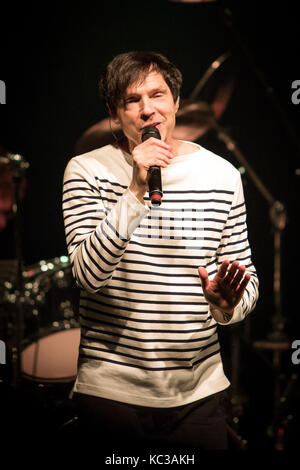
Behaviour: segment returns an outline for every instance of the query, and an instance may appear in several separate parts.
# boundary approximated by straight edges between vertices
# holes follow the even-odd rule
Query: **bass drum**
[[[70,262],[66,255],[46,261],[41,261],[36,265],[27,268],[24,273],[25,297],[31,306],[30,313],[25,315],[24,344],[21,356],[21,368],[23,378],[41,383],[64,383],[73,381],[77,373],[77,363],[80,338],[80,329],[78,319],[78,313],[79,291],[75,285],[72,275]]]

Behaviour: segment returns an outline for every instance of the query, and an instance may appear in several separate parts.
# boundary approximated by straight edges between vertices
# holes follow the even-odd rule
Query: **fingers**
[[[203,290],[206,290],[208,286],[209,282],[207,270],[206,269],[202,267],[198,267],[198,270],[199,276],[201,280]]]
[[[247,273],[241,283],[239,287],[236,291],[237,295],[242,296],[243,293],[247,285],[251,278],[251,275],[248,273]]]
[[[171,151],[171,147],[163,141],[153,138],[151,138],[136,147],[135,148],[132,153],[133,159],[138,166],[142,166],[147,169],[151,166],[158,166],[167,167],[170,162],[174,156]]]
[[[217,273],[217,276],[221,281],[225,276],[230,263],[228,260],[225,260],[221,265]]]
[[[152,147],[155,146],[160,149],[165,150],[169,153],[171,149],[170,145],[165,142],[165,141],[152,137],[148,139],[141,144],[144,148],[148,146],[148,147]]]
[[[238,286],[244,275],[245,271],[245,267],[243,266],[239,266],[238,262],[234,262],[231,266],[226,277],[226,282],[230,283],[232,288],[236,289]]]
[[[133,164],[133,172],[130,187],[134,187],[138,188],[138,191],[145,191],[145,186],[147,188],[149,176],[148,171],[151,166],[157,166],[165,168],[169,165],[174,155],[172,154],[170,146],[163,141],[151,137],[151,138],[136,146],[132,152]]]
[[[198,267],[199,276],[201,280],[203,292],[206,299],[210,304],[215,306],[225,312],[230,313],[240,301],[247,285],[251,277],[250,273],[246,273],[246,269],[245,266],[240,266],[238,261],[234,261],[230,266],[229,260],[225,260],[219,268],[216,275],[210,282],[207,271],[204,267]]]
[[[222,263],[222,264],[218,272],[219,277],[222,279],[222,283],[228,285],[232,290],[236,292],[237,295],[245,290],[245,288],[249,281],[251,277],[249,273],[245,273],[246,269],[244,265],[240,266],[238,261],[234,261],[228,270],[229,263],[228,259]]]
[[[175,155],[171,152],[171,147],[165,142],[151,137],[151,138],[134,148],[140,151],[145,154],[154,152],[154,154],[158,153],[163,155],[168,156],[171,158]]]

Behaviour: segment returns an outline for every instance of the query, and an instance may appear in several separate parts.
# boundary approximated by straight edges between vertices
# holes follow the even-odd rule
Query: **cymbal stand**
[[[240,33],[235,25],[231,10],[226,6],[218,5],[220,15],[223,23],[232,36],[234,44],[237,48],[234,52],[239,53],[239,58],[244,62],[246,62],[263,89],[268,100],[274,111],[280,119],[290,139],[299,153],[300,153],[300,143],[299,136],[294,127],[291,123],[287,115],[274,92],[274,90],[267,81],[262,70],[256,63],[245,44]]]
[[[285,207],[280,201],[274,200],[273,197],[255,173],[230,137],[221,131],[219,134],[219,138],[224,141],[228,149],[232,151],[239,162],[245,167],[248,174],[262,195],[269,204],[270,208],[269,212],[269,216],[273,226],[274,236],[274,302],[275,314],[273,317],[272,331],[268,334],[269,341],[284,341],[288,339],[284,332],[285,320],[282,314],[281,303],[281,243],[282,233],[286,225],[287,217]],[[245,44],[237,27],[235,26],[233,16],[231,11],[227,6],[223,6],[221,1],[219,10],[222,21],[232,37],[235,48],[235,52],[239,54],[239,58],[244,62],[246,62],[264,91],[267,98],[274,111],[280,119],[282,124],[295,148],[300,154],[300,142],[299,137],[274,92],[274,89],[268,84],[263,72],[256,63]]]
[[[269,216],[272,224],[274,237],[274,271],[273,284],[274,306],[275,313],[272,318],[272,330],[267,336],[268,340],[264,342],[264,350],[273,350],[273,362],[272,369],[278,374],[281,368],[281,353],[286,349],[288,342],[287,336],[284,331],[286,321],[282,313],[281,282],[281,247],[282,233],[286,225],[287,219],[286,209],[282,203],[274,198],[256,174],[230,136],[214,121],[213,126],[217,133],[218,139],[223,142],[231,153],[233,153],[237,160],[244,168],[258,190],[269,204]],[[240,59],[246,62],[262,87],[272,107],[279,117],[290,139],[300,154],[300,142],[298,137],[286,114],[282,108],[272,89],[267,82],[262,72],[253,59],[243,41],[239,32],[234,24],[232,14],[229,8],[222,6],[222,1],[219,9],[223,23],[230,33],[232,37],[235,48],[235,52],[239,52]],[[192,95],[193,99],[198,94],[212,74],[231,54],[226,53],[213,63],[210,69],[197,86]],[[233,379],[237,380],[239,364],[239,355],[233,352]],[[276,381],[274,393],[274,409],[276,415],[278,408],[278,400],[280,400],[279,382]],[[233,349],[238,349],[239,338],[234,335],[232,340],[233,344]],[[236,388],[234,388],[232,393],[236,394]]]
[[[230,401],[231,405],[230,414],[230,426],[227,427],[229,434],[237,447],[241,450],[247,450],[248,444],[246,440],[242,438],[240,430],[240,419],[243,414],[244,406],[248,400],[246,396],[242,394],[239,386],[240,346],[241,324],[238,323],[231,326],[231,386]]]
[[[258,190],[270,206],[269,211],[269,217],[272,225],[274,237],[274,266],[273,289],[275,314],[272,319],[272,330],[268,335],[269,339],[273,341],[282,341],[287,339],[284,331],[285,320],[282,314],[281,309],[281,241],[282,233],[286,225],[287,216],[284,205],[279,201],[275,200],[271,193],[265,186],[261,180],[257,175],[229,134],[222,130],[218,124],[215,124],[218,139],[224,143],[229,151],[233,154],[238,162],[245,168],[246,172]]]
[[[234,155],[237,160],[246,170],[247,174],[251,179],[270,207],[269,212],[269,216],[273,227],[274,239],[274,279],[273,283],[275,316],[273,315],[272,330],[267,337],[272,341],[281,341],[287,339],[284,332],[285,320],[282,315],[281,306],[281,243],[282,233],[286,225],[287,217],[284,205],[279,201],[275,199],[252,168],[231,137],[218,124],[216,118],[211,117],[209,123],[216,131],[218,139],[224,143],[230,152]],[[235,25],[231,11],[227,6],[223,6],[223,2],[220,2],[218,7],[221,20],[233,39],[233,43],[236,47],[234,52],[238,52],[241,60],[246,62],[266,94],[272,107],[280,118],[292,142],[300,153],[300,141],[286,114],[282,108],[273,90],[267,82],[262,71],[257,65],[248,50],[238,30]],[[191,94],[189,99],[195,99],[203,89],[215,71],[223,65],[229,58],[233,56],[232,52],[228,51],[215,60],[201,79]]]
[[[245,168],[246,172],[262,195],[270,205],[269,211],[269,215],[273,230],[274,240],[274,269],[273,284],[274,306],[275,313],[272,318],[272,329],[267,335],[267,341],[255,341],[253,345],[255,349],[262,349],[272,351],[272,368],[275,374],[273,406],[274,419],[272,424],[268,430],[268,434],[274,438],[274,448],[278,450],[283,450],[283,440],[280,433],[284,432],[283,427],[278,427],[280,423],[278,419],[281,409],[281,381],[282,377],[281,362],[281,354],[289,348],[289,344],[287,336],[284,331],[286,321],[282,313],[281,302],[281,241],[282,233],[286,225],[287,218],[285,208],[281,202],[276,201],[249,164],[246,159],[230,136],[215,123],[218,139],[226,144],[227,149],[233,153],[239,163]],[[233,357],[233,375],[238,369],[239,357],[235,354]],[[237,399],[233,395],[232,400]],[[235,341],[239,341],[236,337]]]

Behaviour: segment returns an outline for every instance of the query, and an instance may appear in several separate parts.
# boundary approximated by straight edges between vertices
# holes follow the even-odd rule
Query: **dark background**
[[[182,4],[165,1],[139,2],[112,1],[108,3],[47,4],[32,9],[25,3],[8,9],[1,21],[1,79],[6,82],[7,104],[0,107],[1,128],[0,142],[10,153],[20,153],[30,165],[26,173],[28,186],[22,205],[22,246],[24,265],[30,265],[66,254],[61,205],[62,174],[68,161],[73,155],[76,141],[86,129],[107,116],[105,108],[98,96],[97,82],[102,68],[115,55],[129,50],[148,49],[162,52],[180,68],[184,77],[182,97],[188,98],[203,75],[214,60],[227,51],[231,51],[232,57],[226,67],[236,78],[235,89],[220,123],[230,135],[275,200],[281,201],[287,210],[288,222],[282,236],[282,312],[286,320],[286,331],[291,342],[299,338],[298,277],[299,178],[294,171],[299,167],[299,143],[300,105],[291,104],[292,82],[299,79],[300,46],[298,36],[300,8],[290,2],[287,7],[277,2],[245,2],[229,1],[198,4]],[[275,374],[252,346],[254,340],[267,338],[274,315],[273,284],[273,231],[269,216],[269,205],[247,174],[243,177],[248,214],[249,237],[260,282],[260,300],[247,325],[247,342],[242,343],[240,355],[240,382],[253,407],[249,413],[257,417],[256,426],[246,413],[244,431],[254,447],[263,447],[268,423],[274,411],[258,407],[262,402],[271,406]],[[235,166],[240,167],[239,161],[212,134],[206,137],[205,146],[229,159]],[[0,236],[2,259],[14,256],[12,222]],[[292,348],[283,354],[284,370],[287,382],[291,374],[297,375],[299,366],[291,364]],[[209,82],[211,94],[220,87],[226,70],[221,69]],[[231,333],[225,332],[224,356],[230,358]],[[291,413],[296,416],[298,412],[291,398]],[[201,92],[197,99],[205,101],[209,95]],[[297,424],[289,430],[291,444]],[[228,374],[232,374],[232,364],[228,358]],[[268,360],[272,359],[268,351],[262,351]]]

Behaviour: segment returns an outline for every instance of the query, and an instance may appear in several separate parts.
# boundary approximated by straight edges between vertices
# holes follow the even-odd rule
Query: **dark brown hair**
[[[117,108],[124,105],[125,92],[129,85],[139,80],[143,81],[150,71],[155,71],[161,74],[169,87],[175,103],[179,96],[182,83],[182,74],[166,57],[159,53],[148,51],[132,51],[134,52],[123,53],[116,56],[107,66],[105,71],[101,77],[99,83],[99,87],[100,95],[104,100],[109,109],[112,116],[115,117]]]

